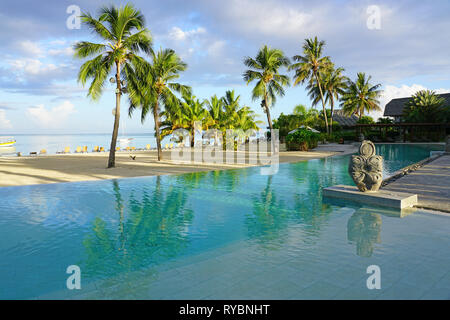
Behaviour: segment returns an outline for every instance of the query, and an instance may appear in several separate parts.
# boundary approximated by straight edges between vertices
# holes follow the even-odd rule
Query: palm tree
[[[322,53],[325,42],[323,41],[318,41],[317,36],[313,39],[305,39],[303,46],[303,55],[294,55],[293,60],[298,62],[292,64],[289,68],[289,70],[295,70],[294,85],[302,84],[308,81],[311,86],[315,81],[319,90],[320,98],[322,103],[326,129],[327,133],[329,133],[328,122],[325,106],[324,97],[320,76],[328,70],[331,64],[329,56],[322,57]]]
[[[181,101],[181,116],[182,124],[184,128],[190,131],[191,141],[191,147],[194,147],[195,143],[195,129],[196,131],[195,123],[199,122],[203,123],[201,129],[207,129],[212,123],[209,113],[204,107],[206,101],[201,101],[194,96],[186,94],[182,96],[184,101]]]
[[[80,68],[78,76],[78,80],[84,86],[88,79],[92,79],[88,94],[93,100],[98,100],[101,96],[106,80],[115,66],[115,77],[109,80],[116,83],[116,98],[115,117],[108,163],[108,168],[115,167],[115,156],[116,144],[119,126],[120,114],[120,105],[121,95],[126,91],[122,87],[124,84],[124,80],[129,80],[126,75],[132,68],[144,60],[136,54],[141,51],[148,54],[152,52],[152,41],[149,31],[144,27],[145,23],[144,16],[129,3],[123,7],[118,8],[113,6],[100,9],[98,19],[92,17],[88,12],[81,15],[82,22],[104,41],[101,43],[94,43],[86,41],[77,42],[74,46],[75,53],[75,57],[83,59],[94,56],[91,60],[86,61]]]
[[[224,110],[224,114],[223,118],[222,125],[223,130],[235,128],[234,124],[237,116],[237,113],[239,109],[240,95],[236,96],[235,95],[235,91],[233,90],[227,90],[225,94],[221,99],[223,106]]]
[[[247,82],[247,86],[251,81],[258,80],[252,91],[252,100],[262,99],[261,106],[266,114],[269,127],[272,132],[273,129],[269,108],[275,104],[277,95],[284,96],[285,92],[282,86],[288,86],[290,83],[288,75],[279,74],[278,70],[282,67],[288,67],[290,63],[289,59],[285,57],[283,52],[278,49],[272,49],[266,45],[259,50],[255,59],[247,56],[244,60],[244,65],[251,69],[244,72],[243,79]]]
[[[222,99],[217,97],[217,95],[215,95],[210,98],[210,100],[204,100],[207,105],[209,110],[210,116],[212,123],[211,127],[215,129],[214,144],[218,146],[218,133],[217,131],[222,129],[223,124],[224,120],[224,115],[223,106],[224,104]]]
[[[323,91],[324,91],[325,104],[329,104],[331,108],[330,119],[330,134],[332,134],[333,124],[333,120],[334,106],[336,101],[339,101],[340,97],[345,93],[345,89],[347,88],[348,78],[342,74],[345,68],[335,68],[331,66],[326,72],[324,72],[322,77],[318,77],[322,80]],[[313,101],[313,105],[316,105],[321,100],[320,93],[320,89],[315,80],[312,84],[308,85],[309,95]]]
[[[156,54],[152,54],[152,63],[145,62],[136,70],[132,70],[129,79],[128,87],[130,100],[129,114],[130,116],[137,107],[141,107],[141,120],[143,123],[149,111],[152,111],[155,124],[155,135],[157,143],[158,155],[158,161],[162,160],[162,155],[160,129],[160,123],[159,116],[161,108],[173,108],[178,106],[178,98],[175,96],[174,91],[182,94],[190,93],[192,88],[171,81],[179,77],[179,73],[186,70],[187,64],[182,61],[172,49],[162,49]]]
[[[445,112],[444,107],[446,100],[438,95],[434,91],[428,90],[420,90],[414,94],[411,98],[405,105],[403,112],[405,121],[408,122],[423,122],[434,123],[442,121],[445,121]]]
[[[360,120],[364,114],[364,112],[377,111],[381,110],[379,103],[379,98],[381,94],[381,90],[377,90],[381,87],[381,84],[372,85],[370,82],[371,80],[371,76],[366,77],[365,73],[357,73],[357,79],[355,82],[349,81],[347,88],[341,99],[341,105],[345,114],[350,115],[354,114],[358,114]]]

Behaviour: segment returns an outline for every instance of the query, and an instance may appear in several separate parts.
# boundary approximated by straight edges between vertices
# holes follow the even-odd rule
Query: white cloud
[[[206,33],[206,29],[202,27],[199,27],[195,29],[183,31],[181,28],[177,27],[172,27],[168,35],[169,39],[172,40],[180,41],[184,41],[197,35]]]
[[[283,4],[278,1],[262,1],[258,0],[246,1],[234,0],[225,4],[222,12],[230,22],[230,26],[238,28],[243,32],[253,34],[259,34],[265,36],[274,36],[284,38],[296,36],[301,32],[304,32],[306,28],[311,30],[315,25],[315,20],[312,14],[305,12],[303,8],[297,9],[295,5]]]
[[[216,40],[218,41],[214,41],[207,49],[208,54],[212,56],[218,56],[224,53],[225,45],[226,42],[222,40]]]
[[[27,40],[26,40],[19,43],[19,47],[24,54],[31,56],[40,56],[43,54],[43,50],[42,49],[37,43]]]
[[[45,108],[43,104],[32,107],[29,107],[26,111],[28,117],[32,119],[39,127],[44,128],[63,128],[65,123],[68,119],[70,115],[76,112],[74,105],[70,101],[66,100],[61,104],[57,106],[50,109]]]
[[[418,84],[414,84],[410,86],[406,85],[402,85],[398,87],[391,85],[386,85],[380,98],[380,106],[382,111],[378,112],[374,112],[369,114],[376,119],[383,116],[385,105],[393,99],[400,98],[409,97],[416,93],[417,91],[430,89]],[[449,93],[450,89],[439,88],[441,89],[431,89],[437,93]]]
[[[17,71],[23,72],[28,75],[32,75],[45,74],[51,71],[58,69],[57,65],[52,64],[48,64],[44,65],[41,61],[37,59],[25,58],[18,59],[9,61],[10,66]]]
[[[12,125],[10,120],[6,119],[6,111],[1,109],[0,110],[0,129],[8,129],[12,128]]]
[[[58,49],[50,49],[48,50],[48,54],[53,56],[60,55],[72,56],[74,53],[74,51],[72,47],[70,45],[69,47]]]

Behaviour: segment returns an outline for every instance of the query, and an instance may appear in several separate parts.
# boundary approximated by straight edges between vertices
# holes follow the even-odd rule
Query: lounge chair
[[[134,151],[136,150],[136,147],[132,146],[134,147],[131,147],[131,150]]]
[[[150,150],[151,149],[151,145],[149,144],[147,144],[145,148],[146,150]]]
[[[30,156],[37,156],[37,152],[30,152]]]
[[[88,147],[86,146],[84,146],[82,152],[84,153],[88,153]]]
[[[75,153],[82,153],[82,148],[79,146],[78,145],[75,151]]]
[[[130,151],[131,149],[128,145],[126,148],[126,151]]]
[[[100,147],[99,153],[100,152],[104,152],[105,151],[104,147]]]
[[[70,153],[70,147],[65,147],[64,151],[62,152],[65,154]]]
[[[92,152],[99,152],[99,146],[94,146],[94,150],[93,148]]]
[[[165,146],[165,149],[169,149],[169,145],[167,143]]]
[[[174,145],[173,147],[173,143],[171,143],[169,147],[171,149],[173,149]]]
[[[45,149],[41,149],[39,153],[39,155],[42,155],[47,154],[47,150]]]
[[[116,147],[116,152],[121,150],[120,147]]]

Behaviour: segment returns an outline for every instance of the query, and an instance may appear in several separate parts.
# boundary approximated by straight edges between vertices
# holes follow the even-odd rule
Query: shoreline
[[[264,166],[264,163],[259,163],[255,160],[265,153],[234,152],[234,157],[241,157],[245,158],[245,163],[231,163],[185,162],[171,160],[171,151],[163,151],[163,161],[157,162],[157,153],[154,149],[149,151],[120,152],[116,153],[116,168],[106,169],[109,152],[77,154],[65,154],[16,157],[0,157],[0,187],[8,187],[58,183],[101,180],[186,173],[207,171],[222,170],[260,166]],[[342,155],[355,152],[356,148],[351,145],[344,145],[330,144],[321,146],[318,150],[304,151],[283,151],[279,153],[279,163],[286,163],[325,158],[336,155]],[[130,154],[137,157],[135,161],[130,158]],[[190,149],[191,159],[194,153]],[[249,163],[252,161],[257,163]]]

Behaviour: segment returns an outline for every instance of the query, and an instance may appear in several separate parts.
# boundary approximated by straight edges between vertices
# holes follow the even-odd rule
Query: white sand
[[[174,174],[235,168],[251,166],[247,163],[250,156],[251,160],[257,155],[245,153],[247,164],[221,164],[193,162],[189,163],[181,163],[170,160],[171,151],[163,151],[164,161],[157,162],[157,151],[138,151],[131,154],[136,155],[136,160],[132,160],[127,152],[116,153],[116,168],[106,169],[108,152],[81,154],[53,155],[29,157],[0,157],[0,187],[67,182],[109,179],[130,177]],[[328,151],[323,150],[315,152],[279,152],[279,162],[295,162],[326,157],[336,154],[335,150]]]

